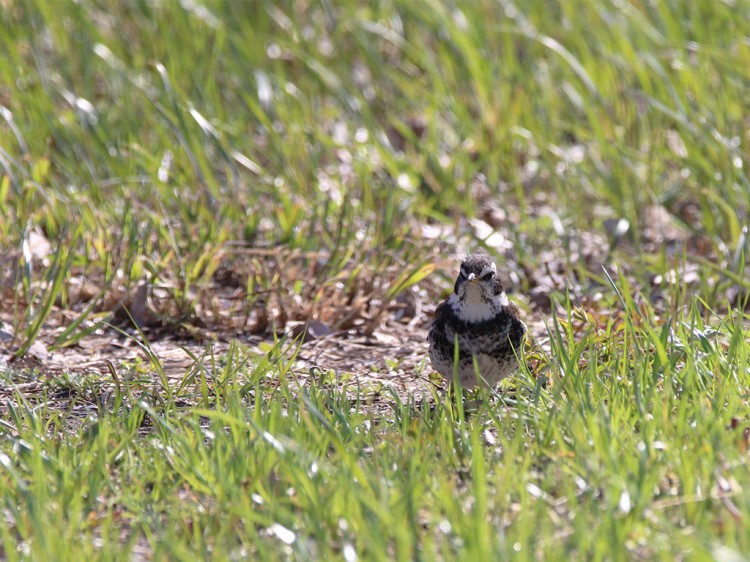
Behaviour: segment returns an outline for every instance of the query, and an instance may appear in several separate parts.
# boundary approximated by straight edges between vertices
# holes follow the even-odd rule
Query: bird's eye
[[[466,278],[467,276],[464,270],[462,268],[459,273],[459,277],[462,278]]]
[[[487,281],[491,279],[493,275],[493,273],[494,272],[490,271],[481,276],[481,280],[483,281]]]

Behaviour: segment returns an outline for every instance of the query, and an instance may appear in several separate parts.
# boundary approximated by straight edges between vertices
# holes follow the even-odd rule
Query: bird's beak
[[[473,282],[476,280],[476,276],[474,273],[470,273],[467,277],[467,279],[469,282]]]

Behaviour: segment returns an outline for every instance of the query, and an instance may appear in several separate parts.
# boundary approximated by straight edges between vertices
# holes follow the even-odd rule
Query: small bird
[[[428,334],[430,360],[434,369],[449,382],[454,381],[454,359],[456,340],[458,347],[458,381],[463,388],[474,389],[479,381],[491,388],[517,368],[523,340],[527,330],[526,325],[521,321],[518,307],[508,300],[494,262],[488,255],[474,254],[467,257],[461,262],[459,275],[455,283],[453,294],[438,306]]]

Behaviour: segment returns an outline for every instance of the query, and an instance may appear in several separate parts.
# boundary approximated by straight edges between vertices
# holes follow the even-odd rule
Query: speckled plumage
[[[460,273],[451,296],[438,306],[428,334],[430,345],[429,353],[432,365],[447,381],[453,381],[455,343],[458,339],[458,380],[462,387],[470,389],[477,385],[478,380],[491,387],[512,373],[518,366],[517,355],[521,355],[526,326],[520,319],[519,308],[508,300],[496,271],[495,264],[489,256],[478,254],[469,256],[462,261]],[[476,359],[479,375],[478,379],[474,364]]]

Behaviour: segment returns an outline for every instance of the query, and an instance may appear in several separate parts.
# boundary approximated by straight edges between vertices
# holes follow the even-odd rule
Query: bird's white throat
[[[448,302],[456,315],[463,321],[471,323],[484,321],[493,318],[505,306],[509,304],[507,296],[504,292],[492,297],[490,301],[485,300],[480,291],[474,291],[470,289],[465,295],[464,299],[460,299],[455,293],[449,297]]]

